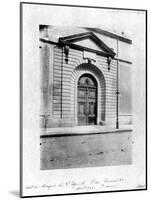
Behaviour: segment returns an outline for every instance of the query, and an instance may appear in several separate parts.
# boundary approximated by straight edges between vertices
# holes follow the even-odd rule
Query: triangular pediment
[[[80,48],[89,51],[95,51],[101,54],[101,53],[105,56],[109,56],[114,57],[115,55],[115,54],[112,49],[108,47],[105,43],[92,32],[84,32],[86,33],[82,33],[59,38],[59,43],[66,45],[68,45],[76,48]]]
[[[95,43],[91,38],[86,38],[88,39],[84,39],[80,41],[74,42],[73,43],[80,46],[85,47],[92,49],[95,49],[96,50],[105,52],[102,48]]]

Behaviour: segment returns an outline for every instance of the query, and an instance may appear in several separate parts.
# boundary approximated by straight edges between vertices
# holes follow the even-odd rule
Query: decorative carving
[[[112,59],[113,58],[109,56],[108,58],[107,56],[108,69],[109,72],[110,70],[110,66]]]
[[[65,45],[64,48],[65,59],[66,65],[68,63],[69,51],[69,46]]]

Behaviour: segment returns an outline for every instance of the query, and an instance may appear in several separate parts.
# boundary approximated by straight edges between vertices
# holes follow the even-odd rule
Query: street
[[[132,131],[124,131],[126,132],[105,133],[86,135],[62,136],[46,137],[40,139],[40,150],[41,168],[42,170],[55,169],[75,168],[86,167],[107,166],[132,164],[132,142],[133,144],[132,137]]]

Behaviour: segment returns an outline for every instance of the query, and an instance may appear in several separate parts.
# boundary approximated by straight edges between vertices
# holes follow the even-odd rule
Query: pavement
[[[131,132],[133,129],[132,125],[120,125],[119,129],[116,129],[116,127],[110,126],[104,126],[98,125],[92,126],[92,125],[90,126],[84,126],[66,127],[52,128],[42,129],[40,135],[41,138],[47,137],[60,136],[80,135],[95,134],[113,133],[120,132]]]
[[[48,135],[40,138],[40,170],[58,169],[75,168],[88,167],[107,166],[124,165],[128,165],[132,164],[132,148],[134,143],[133,138],[133,132],[131,129],[125,130],[127,129],[122,129],[123,131],[112,129],[105,131],[105,129],[101,131],[96,129],[97,133],[91,133],[84,134],[89,131],[85,128],[82,133],[71,134],[67,134],[67,133],[63,135],[64,131],[60,131],[60,136],[57,132],[56,137],[55,134],[51,137],[49,130]],[[112,130],[112,132],[108,131]],[[110,134],[103,134],[108,133]]]

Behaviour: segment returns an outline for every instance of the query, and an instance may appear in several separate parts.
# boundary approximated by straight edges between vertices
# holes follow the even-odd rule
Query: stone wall
[[[65,62],[64,54],[62,48],[55,45],[50,44],[42,43],[40,48],[41,60],[41,72],[42,76],[41,87],[41,94],[42,100],[41,111],[42,115],[48,115],[48,119],[44,120],[44,117],[42,116],[42,121],[41,126],[53,127],[72,126],[77,125],[77,82],[80,76],[84,73],[89,73],[93,75],[96,79],[98,83],[98,95],[97,104],[98,108],[97,113],[97,124],[116,124],[116,80],[117,60],[112,60],[109,71],[108,68],[107,58],[102,56],[96,55],[96,61],[94,61],[90,64],[87,60],[83,58],[83,51],[77,50],[70,48],[69,53],[68,63]],[[122,122],[124,121],[122,115]]]

